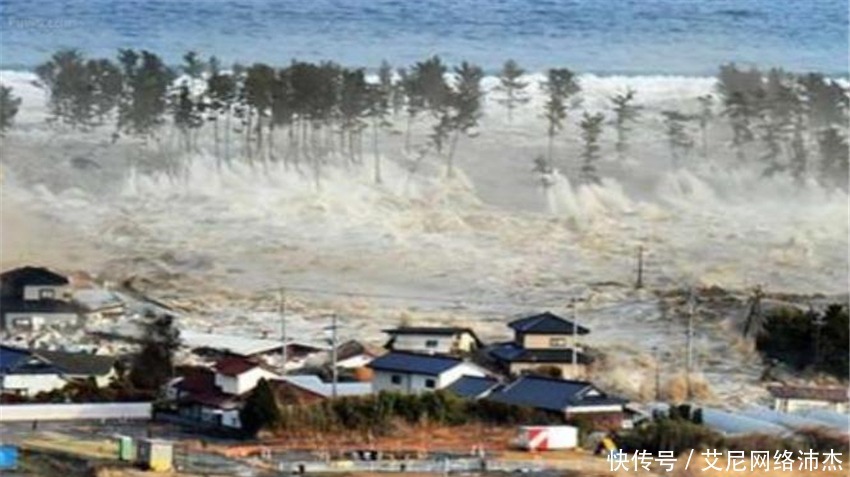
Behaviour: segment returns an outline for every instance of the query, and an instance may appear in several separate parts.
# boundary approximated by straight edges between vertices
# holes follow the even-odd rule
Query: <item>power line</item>
[[[494,306],[515,307],[562,308],[569,305],[572,299],[557,302],[549,301],[510,301],[475,299],[455,299],[418,295],[407,295],[387,293],[377,293],[335,290],[311,287],[303,287],[283,285],[278,287],[258,290],[254,294],[263,294],[278,293],[283,287],[289,292],[297,292],[305,294],[354,298],[366,298],[397,301],[415,301],[453,305],[457,307],[478,306]],[[616,308],[622,306],[622,302],[599,307],[592,307],[596,311]],[[578,297],[575,301],[588,301]]]

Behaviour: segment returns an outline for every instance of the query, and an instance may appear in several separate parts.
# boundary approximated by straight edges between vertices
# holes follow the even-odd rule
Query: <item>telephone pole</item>
[[[288,353],[287,332],[285,311],[285,289],[281,288],[278,293],[278,312],[281,326],[282,354],[280,371],[282,376],[287,373],[286,367],[288,359]]]
[[[635,284],[636,289],[641,289],[643,286],[643,256],[644,250],[643,245],[638,245],[637,264],[637,275],[636,286]]]
[[[691,380],[691,376],[693,360],[693,323],[696,305],[695,302],[696,299],[692,288],[689,293],[688,306],[687,352],[686,369],[686,399],[690,402],[692,387]]]
[[[655,400],[656,402],[660,400],[660,348],[656,344],[653,348],[655,363]]]
[[[337,359],[338,337],[337,330],[338,326],[337,321],[337,315],[335,312],[332,316],[332,324],[330,327],[331,333],[331,337],[330,341],[331,347],[332,375],[332,398],[337,398],[337,384],[338,380]]]

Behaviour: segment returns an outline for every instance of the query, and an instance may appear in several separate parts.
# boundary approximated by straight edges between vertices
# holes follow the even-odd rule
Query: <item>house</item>
[[[7,331],[34,331],[46,326],[57,327],[78,326],[81,318],[86,309],[70,301],[70,288],[68,278],[42,267],[23,267],[3,272],[0,276],[0,321],[3,329]]]
[[[455,357],[399,352],[390,352],[370,362],[368,366],[374,371],[373,384],[373,392],[388,391],[394,391],[406,393],[415,393],[442,389],[447,387],[463,376],[486,376],[486,371],[474,364]]]
[[[214,367],[216,373],[214,382],[216,386],[224,393],[232,395],[243,395],[253,390],[261,379],[270,379],[278,375],[266,368],[258,362],[242,358],[234,357],[229,357],[218,361]]]
[[[215,359],[230,357],[240,357],[279,365],[284,347],[283,343],[280,339],[258,338],[192,330],[182,330],[180,336],[183,345],[199,356],[208,357]],[[316,356],[327,350],[327,347],[310,343],[300,342],[289,340],[286,345],[287,357],[287,369],[296,369],[305,365],[309,357]]]
[[[95,355],[87,353],[75,353],[41,350],[31,350],[0,345],[0,390],[5,393],[31,397],[43,392],[48,392],[63,388],[69,381],[77,379],[95,379],[99,387],[108,385],[114,375],[116,359],[112,357]]]
[[[623,426],[627,400],[606,394],[589,382],[537,376],[525,375],[491,393],[485,398],[500,403],[529,407],[545,411],[562,413],[567,421],[576,418],[590,419],[611,428],[618,428]]]
[[[381,351],[355,340],[350,340],[338,346],[336,356],[338,368],[349,369],[355,369],[364,367],[375,358],[383,354]]]
[[[239,412],[249,394],[261,380],[278,378],[276,374],[257,361],[238,357],[227,357],[216,362],[213,368],[197,367],[187,368],[182,371],[181,377],[170,383],[167,395],[177,402],[179,414],[183,417],[200,423],[228,428],[240,428]]]
[[[332,382],[323,381],[318,375],[286,375],[270,382],[277,395],[280,402],[285,405],[297,405],[310,404],[330,398],[334,396],[334,386]],[[368,382],[359,382],[346,381],[337,383],[335,393],[337,397],[360,396],[372,394],[372,384]]]
[[[514,331],[514,340],[493,345],[487,349],[489,356],[503,369],[510,374],[518,375],[543,368],[555,369],[560,373],[561,377],[575,379],[587,376],[587,366],[592,363],[592,358],[584,352],[578,341],[578,337],[590,333],[589,329],[549,312],[547,312],[516,320],[507,325]]]
[[[774,400],[774,410],[782,412],[792,412],[811,409],[822,409],[842,413],[848,412],[848,388],[835,386],[826,387],[822,386],[802,386],[772,385],[767,388]]]
[[[450,355],[467,354],[472,352],[481,347],[481,342],[471,328],[455,327],[404,327],[384,330],[390,337],[384,348],[395,351]]]
[[[501,387],[501,383],[496,379],[492,377],[467,376],[463,376],[445,389],[452,392],[463,398],[470,399],[479,399],[484,398],[494,391]]]
[[[127,309],[126,304],[122,298],[117,294],[109,290],[97,288],[76,289],[72,294],[72,298],[75,303],[83,307],[86,311],[87,316],[97,319],[110,319],[115,320],[125,316]]]

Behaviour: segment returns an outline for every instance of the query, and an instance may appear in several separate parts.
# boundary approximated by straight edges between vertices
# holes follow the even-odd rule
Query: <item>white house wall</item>
[[[2,377],[2,387],[5,392],[19,393],[28,396],[34,396],[41,392],[48,392],[57,389],[63,388],[68,382],[56,374],[11,374]]]
[[[4,316],[4,326],[8,329],[14,329],[37,330],[43,327],[64,327],[77,326],[80,319],[78,315],[73,313],[52,313],[30,312],[7,312]]]
[[[255,388],[261,379],[269,379],[277,376],[275,374],[258,367],[247,371],[235,377],[227,376],[217,373],[215,377],[215,384],[219,387],[222,392],[235,395],[240,395],[249,392]]]
[[[403,351],[412,351],[425,352],[439,354],[447,354],[452,353],[455,341],[454,336],[415,335],[411,334],[406,334],[402,335],[396,335],[392,345],[392,350]],[[430,341],[436,341],[436,346],[428,347],[427,344]]]
[[[482,369],[469,363],[462,363],[446,371],[438,376],[387,371],[375,371],[373,382],[373,388],[374,392],[384,391],[394,391],[408,393],[417,393],[442,389],[449,386],[464,375],[482,377],[486,375]],[[400,376],[402,381],[398,384],[392,383],[392,376]],[[429,379],[435,380],[435,387],[429,388],[426,384]]]
[[[39,300],[43,298],[41,292],[45,290],[53,294],[45,296],[44,298],[61,299],[68,297],[70,295],[68,287],[64,286],[58,286],[28,285],[24,287],[23,294],[23,300]]]

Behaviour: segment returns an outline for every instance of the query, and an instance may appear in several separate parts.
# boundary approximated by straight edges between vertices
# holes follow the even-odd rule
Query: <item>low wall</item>
[[[148,402],[141,403],[85,403],[63,404],[14,404],[0,405],[0,422],[41,421],[96,420],[112,419],[117,420],[149,420],[152,416],[152,403]]]

